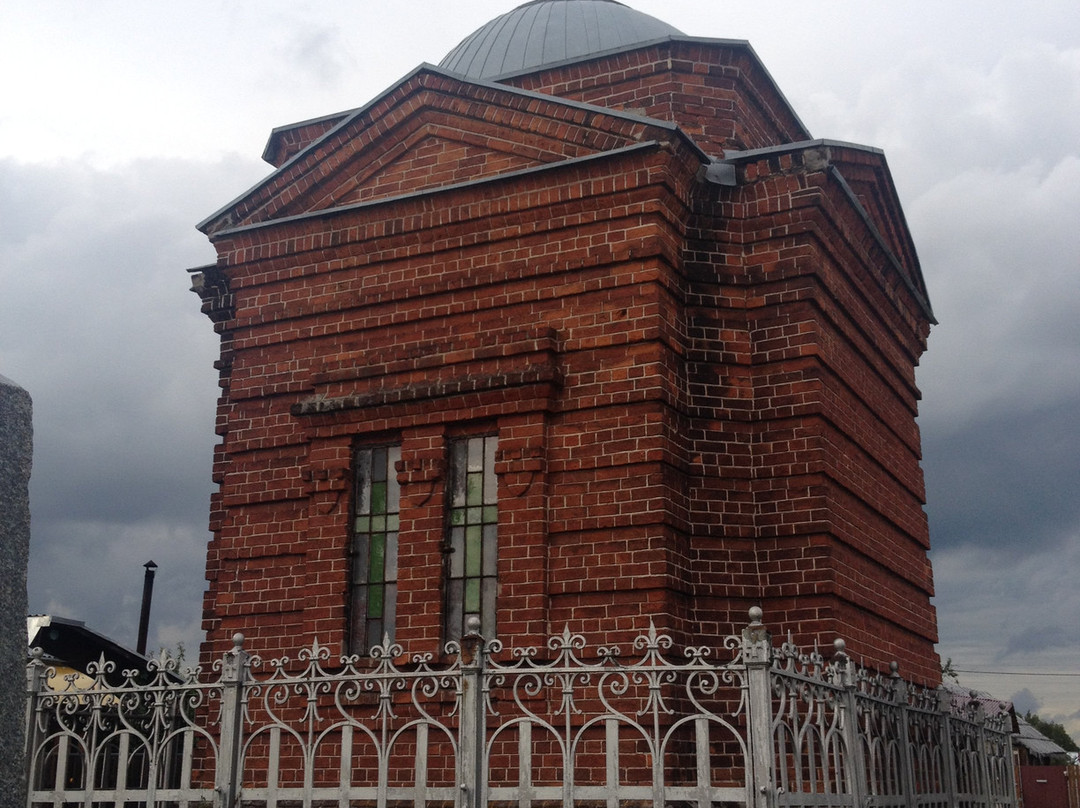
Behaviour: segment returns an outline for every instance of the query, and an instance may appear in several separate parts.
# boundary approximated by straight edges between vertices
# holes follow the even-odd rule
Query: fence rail
[[[501,644],[471,633],[438,660],[429,654],[408,656],[388,640],[366,659],[335,659],[317,643],[297,656],[264,663],[244,650],[242,636],[206,676],[198,669],[181,672],[165,654],[145,671],[125,671],[119,686],[107,661],[94,667],[90,687],[77,687],[74,676],[58,683],[38,654],[28,666],[27,773],[29,808],[172,806],[176,808],[321,806],[391,808],[480,808],[489,804],[613,808],[633,804],[778,808],[785,806],[876,806],[1016,808],[1009,734],[1001,718],[955,709],[940,691],[911,688],[895,674],[881,675],[854,665],[839,642],[831,659],[772,641],[756,608],[746,629],[723,642],[724,661],[707,648],[687,648],[676,656],[670,639],[650,628],[625,658],[616,647],[589,649],[583,637],[563,632],[543,648],[504,653]]]

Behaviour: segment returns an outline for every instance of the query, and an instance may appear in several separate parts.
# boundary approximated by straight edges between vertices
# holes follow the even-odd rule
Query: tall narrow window
[[[384,634],[394,639],[397,590],[399,510],[400,494],[395,465],[400,458],[400,445],[359,449],[355,456],[354,520],[352,538],[352,578],[350,612],[350,652],[360,653],[382,643]]]
[[[497,481],[495,473],[496,435],[456,439],[450,446],[449,495],[446,576],[445,632],[448,639],[457,639],[464,635],[468,619],[476,616],[480,621],[481,633],[489,639],[495,636],[497,576]]]

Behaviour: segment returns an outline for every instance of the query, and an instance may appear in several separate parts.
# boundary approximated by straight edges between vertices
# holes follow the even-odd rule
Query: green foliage
[[[1080,747],[1068,733],[1063,725],[1055,722],[1046,720],[1029,711],[1024,717],[1027,722],[1048,738],[1056,743],[1068,752],[1080,752]]]
[[[953,665],[953,661],[950,656],[945,662],[941,664],[941,674],[943,679],[951,679],[954,683],[959,683],[959,677]]]
[[[159,648],[156,657],[160,657],[164,652],[176,663],[177,669],[182,668],[182,664],[185,658],[186,650],[184,643],[181,641],[177,641],[175,648],[167,648],[163,647]]]

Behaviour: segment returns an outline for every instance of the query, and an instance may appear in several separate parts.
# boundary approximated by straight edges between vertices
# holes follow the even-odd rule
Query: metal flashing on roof
[[[237,206],[256,191],[300,161],[321,143],[328,141],[358,118],[377,105],[387,96],[418,75],[425,72],[443,76],[465,84],[491,88],[501,92],[535,99],[560,106],[598,113],[607,116],[641,123],[669,131],[683,139],[698,155],[703,162],[710,161],[708,155],[674,122],[650,117],[629,111],[595,105],[486,80],[470,79],[433,65],[425,63],[415,68],[398,81],[361,107],[327,116],[322,119],[341,117],[341,121],[295,154],[263,179],[197,224],[196,229],[207,234],[212,223]],[[243,227],[225,228],[214,234],[241,231]],[[291,126],[302,126],[305,121]],[[287,129],[291,127],[285,126],[277,129]]]
[[[918,288],[860,200],[842,174],[831,161],[830,148],[855,150],[884,157],[884,152],[879,148],[831,139],[816,139],[776,145],[759,149],[740,151],[728,150],[722,159],[716,160],[706,170],[706,180],[717,185],[736,185],[738,180],[733,176],[735,165],[767,157],[796,152],[818,152],[813,156],[817,163],[816,168],[825,170],[836,183],[865,224],[873,238],[918,304],[931,324],[937,324],[928,295]],[[920,272],[917,265],[911,269],[916,273]],[[725,165],[730,168],[731,174],[724,170]],[[899,215],[903,217],[903,211],[899,208]]]
[[[1022,717],[1017,715],[1016,719],[1019,731],[1015,741],[1027,749],[1030,754],[1041,757],[1047,756],[1066,755],[1068,751],[1037,729]]]
[[[214,236],[227,236],[293,222],[315,219],[326,216],[333,215],[439,194],[564,168],[636,152],[661,148],[661,142],[650,140],[619,148],[508,172],[416,191],[296,214],[222,229]]]

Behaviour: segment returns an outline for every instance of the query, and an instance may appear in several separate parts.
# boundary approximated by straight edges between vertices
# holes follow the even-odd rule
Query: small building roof
[[[1016,742],[1025,748],[1033,757],[1044,757],[1069,754],[1065,749],[1042,733],[1022,717],[1017,716],[1017,721],[1019,732]]]
[[[440,62],[440,67],[472,79],[490,78],[568,61],[682,34],[678,29],[656,18],[630,8],[614,0],[532,0],[490,21],[463,40]]]
[[[32,615],[27,618],[28,650],[40,648],[45,656],[45,661],[53,664],[62,663],[79,672],[87,673],[90,665],[98,663],[102,659],[115,664],[116,668],[105,676],[111,684],[121,684],[124,670],[146,671],[148,658],[89,628],[81,621],[50,615]]]

